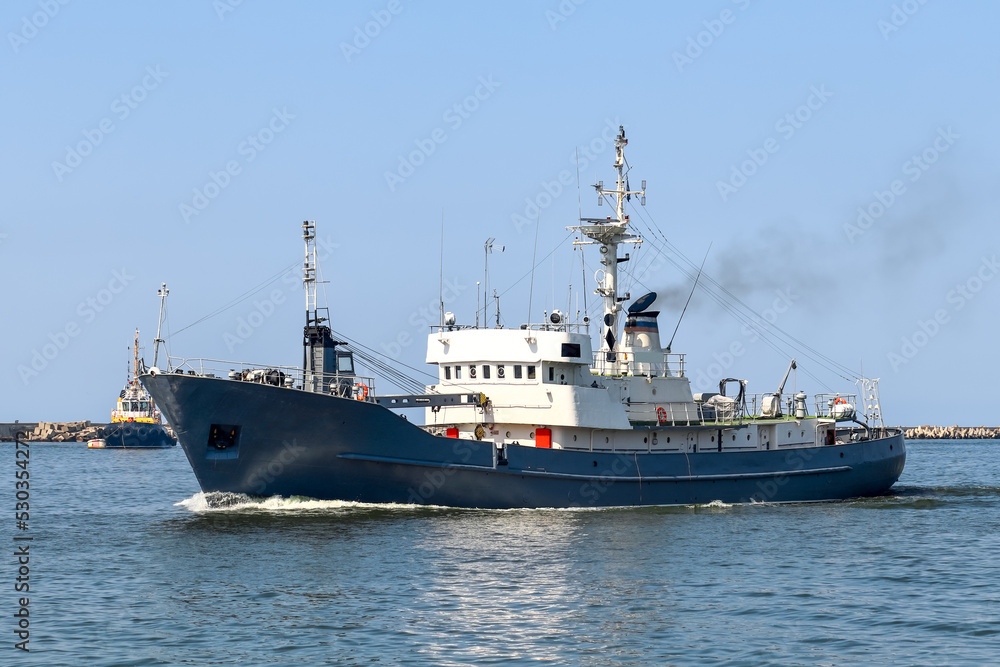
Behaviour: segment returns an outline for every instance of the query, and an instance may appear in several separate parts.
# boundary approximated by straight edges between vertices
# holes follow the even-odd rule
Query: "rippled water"
[[[83,665],[270,664],[412,664],[465,665],[541,663],[590,665],[695,664],[750,665],[995,665],[1000,654],[1000,441],[920,441],[910,443],[907,467],[892,496],[845,503],[592,510],[525,510],[491,511],[361,505],[293,499],[264,500],[200,494],[182,451],[94,451],[77,444],[32,445],[31,654],[13,650],[14,570],[5,558],[1,664]],[[13,474],[4,474],[4,507],[13,508]],[[12,512],[5,512],[4,535],[13,533]],[[12,445],[3,444],[3,460],[12,465]]]

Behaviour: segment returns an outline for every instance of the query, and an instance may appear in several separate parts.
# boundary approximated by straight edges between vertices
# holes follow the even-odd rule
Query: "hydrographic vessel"
[[[304,222],[306,310],[301,368],[169,357],[167,369],[145,368],[139,377],[171,423],[203,490],[263,496],[305,496],[319,499],[482,508],[590,507],[765,502],[828,501],[887,493],[902,472],[906,454],[902,431],[883,424],[877,380],[858,378],[858,393],[826,394],[783,393],[749,394],[747,380],[720,378],[719,390],[693,394],[684,356],[661,346],[653,292],[631,302],[619,289],[619,246],[641,240],[632,232],[625,204],[634,196],[645,200],[645,181],[640,190],[629,190],[624,153],[627,141],[622,127],[615,141],[616,187],[595,186],[599,196],[614,206],[614,216],[582,219],[575,228],[583,244],[597,245],[600,255],[597,292],[604,306],[594,350],[589,321],[573,322],[557,310],[515,329],[478,327],[461,323],[449,312],[427,335],[426,362],[437,369],[437,381],[411,394],[379,394],[374,379],[355,372],[355,357],[368,348],[339,340],[316,303],[316,223]],[[416,425],[401,415],[405,408],[424,409],[425,425]]]

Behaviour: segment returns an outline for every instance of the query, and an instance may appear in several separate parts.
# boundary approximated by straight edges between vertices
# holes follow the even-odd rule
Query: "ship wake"
[[[302,496],[284,497],[280,496],[262,497],[230,492],[200,492],[175,504],[175,506],[183,507],[193,513],[259,511],[277,512],[290,511],[323,511],[356,508],[411,509],[419,506],[414,505],[364,503],[351,501],[321,500]]]

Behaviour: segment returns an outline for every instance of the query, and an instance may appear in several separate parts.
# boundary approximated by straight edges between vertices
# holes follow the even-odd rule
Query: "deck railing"
[[[662,362],[655,362],[637,361],[631,353],[602,351],[593,353],[593,362],[592,367],[599,375],[622,376],[685,377],[685,355],[678,353],[664,353]]]
[[[328,393],[347,398],[374,401],[375,387],[374,378],[342,373],[322,373],[304,370],[298,367],[290,367],[202,358],[190,358],[168,357],[168,367],[160,372],[229,379],[235,381],[252,382],[318,393]]]

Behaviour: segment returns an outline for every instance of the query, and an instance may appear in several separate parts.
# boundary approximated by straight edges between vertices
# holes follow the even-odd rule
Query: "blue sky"
[[[490,258],[490,284],[502,292],[501,310],[508,327],[528,318],[528,287],[537,213],[540,217],[532,319],[555,307],[575,311],[582,285],[580,259],[565,236],[578,215],[575,156],[580,153],[583,215],[605,215],[588,184],[613,180],[611,137],[618,124],[626,126],[633,182],[647,180],[648,206],[632,215],[649,241],[633,253],[631,295],[660,291],[660,329],[672,331],[690,281],[657,251],[663,237],[696,264],[708,252],[706,272],[783,330],[848,367],[882,378],[883,407],[888,423],[998,424],[996,403],[985,381],[996,367],[998,160],[999,5],[989,2],[763,2],[747,0],[688,3],[565,1],[488,3],[372,2],[7,2],[0,9],[4,141],[0,222],[3,309],[0,420],[106,420],[124,377],[133,331],[138,326],[151,361],[160,282],[169,285],[168,345],[172,355],[298,365],[304,298],[296,274],[302,255],[300,221],[314,218],[324,245],[322,267],[335,328],[412,366],[422,366],[427,317],[436,319],[442,213],[448,305],[461,322],[473,322],[486,238],[506,248]],[[774,391],[793,353],[801,359],[797,389],[850,391],[853,386],[794,350],[768,346],[699,288],[673,346],[686,357],[696,390],[709,390],[720,376],[749,378],[751,392]],[[179,331],[272,278],[268,287],[214,317]],[[587,278],[598,266],[591,251]]]

